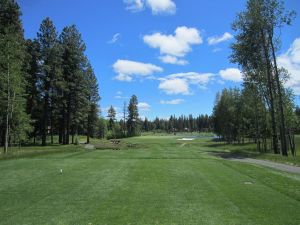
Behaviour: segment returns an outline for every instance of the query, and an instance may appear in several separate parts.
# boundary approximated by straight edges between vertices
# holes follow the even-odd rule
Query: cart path
[[[300,174],[300,167],[296,166],[289,165],[275,162],[267,161],[268,160],[263,160],[248,158],[225,158],[228,160],[241,162],[253,164],[260,165],[272,168],[283,171],[287,172]]]

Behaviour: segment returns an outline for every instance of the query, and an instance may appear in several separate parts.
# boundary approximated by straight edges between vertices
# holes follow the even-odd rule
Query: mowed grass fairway
[[[136,144],[135,148],[124,150],[79,150],[72,152],[47,154],[18,159],[0,160],[0,224],[8,225],[13,224],[64,224],[135,225],[172,225],[213,224],[220,225],[232,224],[300,225],[300,176],[278,171],[260,166],[228,161],[214,157],[209,153],[215,149],[208,146],[209,139],[199,139],[192,141],[179,141],[177,137],[166,136],[162,137],[147,136],[125,140]],[[63,168],[63,175],[58,171]]]

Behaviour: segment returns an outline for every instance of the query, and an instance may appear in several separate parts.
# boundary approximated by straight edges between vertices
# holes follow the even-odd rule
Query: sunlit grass
[[[0,224],[97,224],[118,225],[122,224],[141,225],[160,224],[165,225],[222,224],[280,224],[299,225],[300,215],[297,210],[300,206],[300,179],[299,175],[290,174],[263,167],[228,161],[214,157],[210,154],[212,149],[217,150],[209,139],[197,139],[193,141],[181,141],[176,137],[154,137],[148,136],[127,139],[123,142],[135,144],[135,148],[126,148],[118,150],[86,150],[79,146],[65,146],[64,148],[79,148],[72,151],[26,157],[21,159],[0,160]],[[51,146],[46,148],[58,149],[62,146]],[[91,141],[100,144],[98,140]]]

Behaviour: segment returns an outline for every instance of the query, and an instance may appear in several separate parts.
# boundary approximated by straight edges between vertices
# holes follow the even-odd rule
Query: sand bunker
[[[182,138],[180,139],[176,139],[178,140],[187,141],[191,141],[196,139],[194,138]]]

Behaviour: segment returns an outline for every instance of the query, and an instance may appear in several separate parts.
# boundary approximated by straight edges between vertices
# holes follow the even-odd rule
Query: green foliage
[[[40,96],[41,95],[43,107],[42,112],[41,130],[42,138],[42,144],[46,146],[46,139],[48,131],[48,128],[50,125],[51,135],[53,135],[53,120],[54,106],[56,98],[56,82],[59,78],[61,71],[61,65],[60,48],[59,44],[57,40],[57,34],[56,29],[52,21],[47,16],[42,22],[40,26],[39,32],[37,34],[37,40],[39,44],[40,56],[39,63],[40,61],[40,70],[39,83],[36,83],[35,86],[39,84],[40,85],[39,89],[41,90]]]
[[[97,129],[97,136],[98,138],[103,139],[107,136],[108,129],[107,128],[107,122],[104,118],[100,117],[98,121],[96,131]]]
[[[285,70],[278,68],[276,54],[280,46],[280,34],[281,28],[285,25],[290,25],[295,13],[291,12],[285,10],[283,1],[275,0],[248,0],[246,10],[238,14],[238,15],[232,26],[236,33],[235,37],[236,41],[232,46],[233,52],[231,56],[231,61],[239,64],[243,71],[245,85],[253,86],[257,92],[258,99],[263,99],[266,106],[269,112],[270,117],[264,117],[270,119],[271,128],[272,142],[274,153],[278,154],[280,152],[287,157],[288,146],[286,140],[291,138],[291,134],[288,132],[289,128],[287,123],[286,114],[289,103],[291,100],[287,98],[286,91],[283,85],[283,80],[287,78]],[[262,113],[259,117],[263,117]],[[291,149],[294,146],[290,145]],[[278,145],[280,139],[280,146]]]
[[[108,110],[108,120],[109,118],[108,124],[108,128],[110,131],[114,130],[116,118],[116,111],[113,106],[109,106],[111,107]]]
[[[99,111],[98,102],[100,101],[99,90],[97,79],[93,69],[89,62],[86,69],[86,75],[85,77],[87,85],[86,84],[87,96],[88,105],[87,120],[87,128],[86,126],[87,132],[87,143],[89,143],[89,137],[95,137],[96,135],[97,124],[99,115],[98,116]]]
[[[135,136],[140,135],[140,122],[138,110],[138,100],[136,95],[132,95],[129,102],[128,109],[127,128],[127,132],[128,136]]]
[[[27,135],[31,129],[29,116],[25,113],[25,103],[26,105],[25,96],[25,74],[24,70],[25,52],[25,44],[23,36],[22,24],[19,18],[21,14],[18,4],[14,1],[10,0],[0,0],[0,47],[1,51],[0,60],[0,145],[5,145],[5,152],[7,152],[8,145],[12,143],[19,143],[26,139]]]
[[[142,124],[142,128],[141,128],[143,132],[147,132],[151,131],[158,132],[166,132],[170,133],[175,132],[173,133],[180,132],[211,132],[213,128],[212,122],[212,118],[210,116],[206,115],[200,115],[196,117],[192,115],[186,116],[182,115],[178,117],[172,115],[169,119],[162,119],[156,118],[152,121],[147,118],[143,120],[141,120]]]
[[[216,103],[213,114],[215,131],[218,136],[222,136],[224,140],[228,142],[241,141],[241,133],[240,135],[241,127],[241,123],[240,118],[242,118],[240,114],[241,114],[241,92],[237,89],[224,89],[221,94],[217,96]]]
[[[45,18],[42,22],[36,39],[24,41],[22,25],[19,18],[21,14],[17,3],[12,0],[0,0],[0,47],[1,51],[0,64],[0,146],[8,142],[15,143],[28,140],[27,135],[34,141],[42,137],[42,145],[46,145],[48,135],[52,144],[54,143],[54,135],[59,135],[59,143],[69,144],[71,135],[73,143],[75,137],[78,133],[87,135],[87,139],[96,135],[99,108],[98,104],[100,99],[97,80],[92,67],[85,55],[85,45],[78,30],[74,25],[65,27],[59,36],[50,18]]]
[[[113,129],[108,131],[106,138],[109,139],[119,139],[124,137],[124,134],[122,129],[119,123],[116,123],[113,128]]]
[[[43,110],[42,103],[41,89],[37,85],[40,80],[40,73],[41,69],[39,64],[40,58],[40,46],[37,40],[26,40],[26,58],[24,66],[25,75],[26,83],[26,114],[30,115],[31,123],[33,128],[31,134],[30,132],[29,138],[35,138],[42,127],[41,122],[41,118]]]

